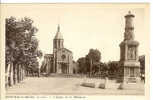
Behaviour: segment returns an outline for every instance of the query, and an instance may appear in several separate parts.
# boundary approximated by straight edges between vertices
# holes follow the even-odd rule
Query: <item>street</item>
[[[41,78],[35,77],[28,77],[22,82],[17,84],[12,87],[11,87],[6,90],[6,94],[9,95],[13,94],[22,95],[42,95],[46,94],[46,95],[69,94],[73,94],[86,95],[90,94],[91,95],[126,95],[144,95],[144,83],[140,84],[139,88],[135,90],[120,90],[116,88],[120,85],[119,84],[109,80],[108,84],[108,88],[104,89],[97,88],[93,88],[80,86],[81,83],[85,81],[85,79],[81,78],[71,78],[47,77],[39,77]],[[105,80],[99,79],[93,79],[95,80],[90,80],[93,81],[102,82]]]

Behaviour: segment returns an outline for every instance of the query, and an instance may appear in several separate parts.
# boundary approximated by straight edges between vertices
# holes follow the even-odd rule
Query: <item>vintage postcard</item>
[[[150,38],[149,23],[150,25],[149,3],[81,3],[51,3],[43,4],[35,3],[27,4],[1,4],[1,26],[0,28],[1,42],[1,99],[12,100],[29,99],[68,100],[79,100],[77,99],[86,100],[100,99],[109,100],[127,100],[131,99],[136,100],[148,100],[149,96],[149,70]]]

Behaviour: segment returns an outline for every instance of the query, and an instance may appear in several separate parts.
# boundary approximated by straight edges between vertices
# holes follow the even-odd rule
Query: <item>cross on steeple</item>
[[[63,39],[63,37],[60,31],[60,25],[58,23],[57,32],[54,39]]]

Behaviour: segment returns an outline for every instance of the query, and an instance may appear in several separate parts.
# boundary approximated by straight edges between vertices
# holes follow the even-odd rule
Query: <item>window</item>
[[[63,54],[61,57],[63,60],[66,58],[66,55]]]

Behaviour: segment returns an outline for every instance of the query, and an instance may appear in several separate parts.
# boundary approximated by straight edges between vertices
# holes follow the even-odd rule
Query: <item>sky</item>
[[[134,21],[134,28],[135,40],[140,43],[139,48],[139,55],[146,55],[148,51],[147,47],[149,47],[149,36],[148,21],[148,10],[145,4],[8,4],[3,6],[3,13],[5,17],[13,16],[19,18],[25,17],[26,16],[30,18],[34,21],[34,26],[38,28],[39,31],[35,34],[39,41],[39,47],[43,52],[44,54],[53,53],[53,40],[56,33],[58,24],[60,24],[60,28],[64,39],[64,47],[72,51],[75,62],[78,58],[83,57],[88,53],[90,48],[97,49],[101,52],[101,62],[114,61],[118,61],[120,58],[120,49],[119,45],[123,40],[124,36],[125,20],[124,16],[128,13],[129,9],[135,16]]]

